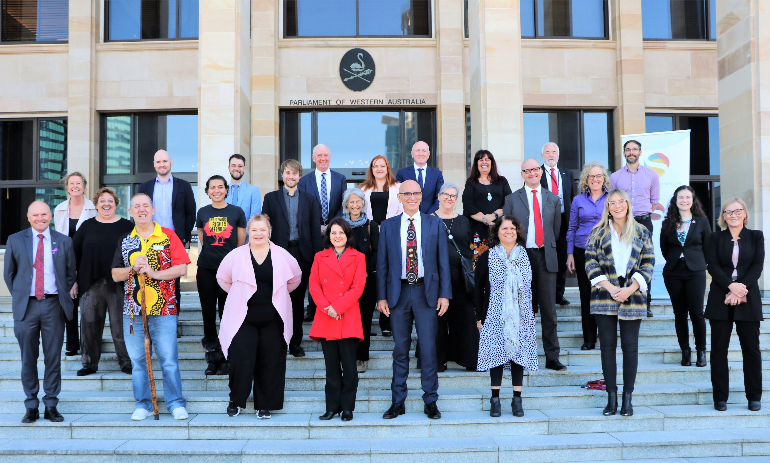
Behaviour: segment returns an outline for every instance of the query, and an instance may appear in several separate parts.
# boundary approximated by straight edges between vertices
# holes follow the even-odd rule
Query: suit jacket
[[[733,270],[732,256],[733,246],[731,233],[728,229],[712,234],[706,249],[706,259],[708,270],[712,277],[704,318],[719,320],[728,320],[730,312],[734,310],[734,320],[745,321],[763,321],[761,297],[758,282],[763,269],[764,253],[764,238],[762,230],[751,230],[744,227],[739,234],[739,255],[737,269],[737,282],[743,283],[748,288],[747,302],[733,307],[724,304],[729,285],[733,282],[731,277]]]
[[[438,297],[452,299],[451,277],[448,259],[448,254],[446,234],[442,220],[435,216],[420,213],[421,217],[420,235],[421,239],[422,263],[424,274],[424,284],[427,300],[429,305],[436,307]],[[397,304],[400,295],[402,267],[405,263],[402,257],[402,246],[405,240],[401,235],[401,220],[403,213],[381,222],[377,262],[377,300],[386,300],[391,308]]]
[[[241,207],[245,214],[247,222],[252,216],[261,212],[262,208],[262,203],[260,191],[258,187],[242,181],[239,185],[238,203],[234,205]],[[225,199],[227,204],[233,204],[233,194],[229,192]]]
[[[299,191],[297,225],[301,252],[303,259],[308,263],[312,263],[316,253],[322,250],[322,240],[320,226],[320,209],[317,205],[316,197],[305,192]],[[284,188],[266,194],[262,212],[269,216],[272,229],[271,236],[271,241],[285,249],[289,244],[290,230],[288,218],[288,212],[284,195]]]
[[[571,209],[573,195],[574,175],[570,169],[565,169],[557,165],[561,179],[562,186],[563,190],[562,194],[564,202],[564,212],[568,220]],[[545,170],[549,168],[543,164],[541,167],[543,170],[543,174],[541,178],[541,186],[545,189],[549,191],[546,175],[550,175],[550,170]]]
[[[7,240],[4,263],[4,276],[5,282],[12,296],[12,305],[13,317],[15,321],[20,321],[24,318],[32,289],[33,267],[33,237],[31,227],[10,236]],[[76,264],[72,241],[67,235],[51,230],[51,246],[58,299],[68,320],[72,320],[74,304],[69,292],[76,281]]]
[[[546,189],[541,187],[542,197],[538,200],[543,202],[541,215],[543,223],[544,241],[544,245],[547,271],[556,273],[558,270],[558,262],[556,246],[556,239],[558,238],[561,226],[561,203],[559,197]],[[528,233],[529,217],[530,211],[525,186],[506,196],[503,209],[504,215],[512,215],[521,222],[525,235]]]
[[[684,252],[685,263],[690,271],[701,271],[706,270],[707,266],[705,258],[705,251],[708,246],[709,239],[711,234],[711,227],[706,217],[693,217],[684,245],[679,242],[676,230],[666,233],[661,230],[660,237],[660,248],[666,262],[664,267],[664,271],[673,269],[680,257]]]
[[[329,211],[326,223],[332,219],[332,218],[342,216],[342,197],[344,192],[347,188],[346,176],[330,169],[330,183],[326,186],[330,188],[329,195]],[[301,191],[309,193],[314,196],[317,201],[318,215],[318,224],[325,224],[321,218],[321,199],[319,193],[319,187],[316,181],[315,170],[301,178],[298,186]]]
[[[194,195],[190,183],[172,175],[173,184],[172,189],[172,220],[174,227],[174,231],[183,243],[188,243],[191,239],[191,232],[194,227],[197,213]],[[141,184],[138,189],[138,193],[142,193],[147,194],[152,200],[156,178],[150,180]]]
[[[365,256],[350,246],[338,259],[334,250],[330,247],[316,254],[309,277],[309,290],[313,300],[318,307],[309,334],[311,339],[339,340],[349,338],[363,339],[362,317],[359,308],[359,300],[365,288],[367,278]],[[321,310],[330,306],[343,318],[338,320],[330,317]]]
[[[424,214],[430,214],[436,211],[439,207],[438,194],[444,183],[442,171],[426,165],[426,170],[424,178],[424,185],[422,188],[422,198],[420,206],[420,211]],[[406,180],[411,180],[418,181],[415,173],[414,164],[398,170],[396,178],[398,182],[403,182]]]

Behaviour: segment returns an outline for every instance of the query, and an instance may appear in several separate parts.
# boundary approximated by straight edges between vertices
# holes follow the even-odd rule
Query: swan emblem
[[[348,87],[348,82],[352,80],[356,81],[359,80],[365,82],[370,85],[374,78],[374,64],[367,52],[361,49],[353,49],[346,53],[340,63],[340,75],[343,82]],[[365,59],[365,55],[370,62],[368,65]],[[355,91],[360,91],[369,86],[367,86]]]
[[[350,65],[350,69],[357,72],[365,69],[365,65],[363,59],[363,55],[362,53],[358,53],[357,57],[360,63],[360,64],[355,62]]]

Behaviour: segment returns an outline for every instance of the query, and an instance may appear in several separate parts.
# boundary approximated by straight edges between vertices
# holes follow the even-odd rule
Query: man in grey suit
[[[506,197],[503,210],[504,214],[514,216],[522,225],[526,238],[527,253],[532,267],[533,279],[533,307],[539,307],[541,318],[543,347],[546,355],[546,368],[559,371],[568,369],[559,360],[560,349],[557,331],[557,316],[555,308],[556,277],[558,270],[557,246],[556,242],[561,226],[561,201],[559,196],[541,187],[542,168],[535,159],[527,159],[522,163],[521,175],[525,182],[525,186]]]
[[[21,423],[31,423],[39,419],[39,401],[37,397],[39,385],[37,364],[41,334],[45,365],[43,402],[45,406],[44,418],[54,422],[64,421],[62,415],[57,411],[58,395],[61,389],[61,353],[64,337],[65,318],[72,319],[74,306],[72,292],[76,279],[76,263],[71,239],[66,235],[50,230],[51,212],[49,206],[41,201],[35,201],[29,206],[27,216],[31,228],[11,235],[7,240],[4,264],[4,278],[12,297],[12,307],[14,323],[14,332],[20,347],[22,364],[21,381],[26,396],[25,405],[27,411]]]

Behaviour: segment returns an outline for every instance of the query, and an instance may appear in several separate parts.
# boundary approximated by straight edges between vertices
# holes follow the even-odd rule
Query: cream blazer
[[[388,205],[386,215],[386,219],[393,217],[403,212],[403,207],[398,198],[398,194],[400,186],[400,183],[395,183],[394,185],[390,186],[388,191],[389,195]],[[366,215],[369,220],[373,220],[371,202],[371,193],[375,190],[371,189],[369,190],[364,190],[366,205]]]
[[[65,235],[69,236],[69,199],[57,205],[54,211],[54,220],[55,230]],[[97,212],[95,206],[91,200],[84,198],[84,206],[76,226],[77,231],[84,221],[96,216]]]

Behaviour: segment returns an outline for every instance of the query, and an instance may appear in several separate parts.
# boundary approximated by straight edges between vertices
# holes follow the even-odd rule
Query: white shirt
[[[632,243],[626,244],[621,240],[614,227],[611,226],[611,246],[614,264],[618,277],[625,277],[628,265],[633,248]],[[647,285],[641,273],[635,272],[632,277],[639,283],[641,293],[647,293]],[[604,274],[591,280],[591,285],[596,286],[600,282],[608,279]]]
[[[407,245],[407,231],[410,223],[408,213],[402,213],[400,234],[402,257],[402,264],[401,279],[406,279]],[[424,277],[424,270],[421,247],[421,215],[419,211],[412,217],[416,233],[418,268],[418,278]]]
[[[545,168],[544,174],[547,180],[548,190],[552,192],[553,188],[552,169],[554,169],[554,173],[556,178],[558,191],[558,195],[560,199],[561,203],[561,212],[564,213],[564,200],[563,193],[562,180],[558,166],[550,167],[546,164],[544,164]]]
[[[528,187],[525,183],[524,187],[527,195],[529,211],[530,210],[526,246],[528,248],[540,248],[536,245],[535,230],[535,217],[533,205],[533,200],[534,196],[532,192],[533,188]],[[541,191],[541,186],[539,183],[536,189],[540,210],[541,222],[542,220],[542,215],[543,199]]]
[[[325,174],[327,188],[326,195],[326,200],[328,205],[330,200],[331,184],[331,169],[327,169],[327,172],[322,172],[317,169],[313,172],[315,172],[315,177],[317,185],[319,201],[320,201],[321,196],[322,174]]]
[[[427,165],[420,167],[415,162],[414,167],[415,176],[415,180],[416,182],[419,178],[419,169],[422,169],[423,183],[423,184],[420,184],[421,189],[425,188],[424,187],[424,183],[426,181],[427,173]]]
[[[50,227],[43,231],[44,254],[43,258],[44,268],[44,294],[57,294],[58,292],[56,285],[52,253]],[[31,227],[32,237],[32,258],[33,266],[37,256],[37,252],[39,240],[39,232]],[[35,297],[35,283],[37,270],[33,267],[32,283],[30,291],[30,296]]]

